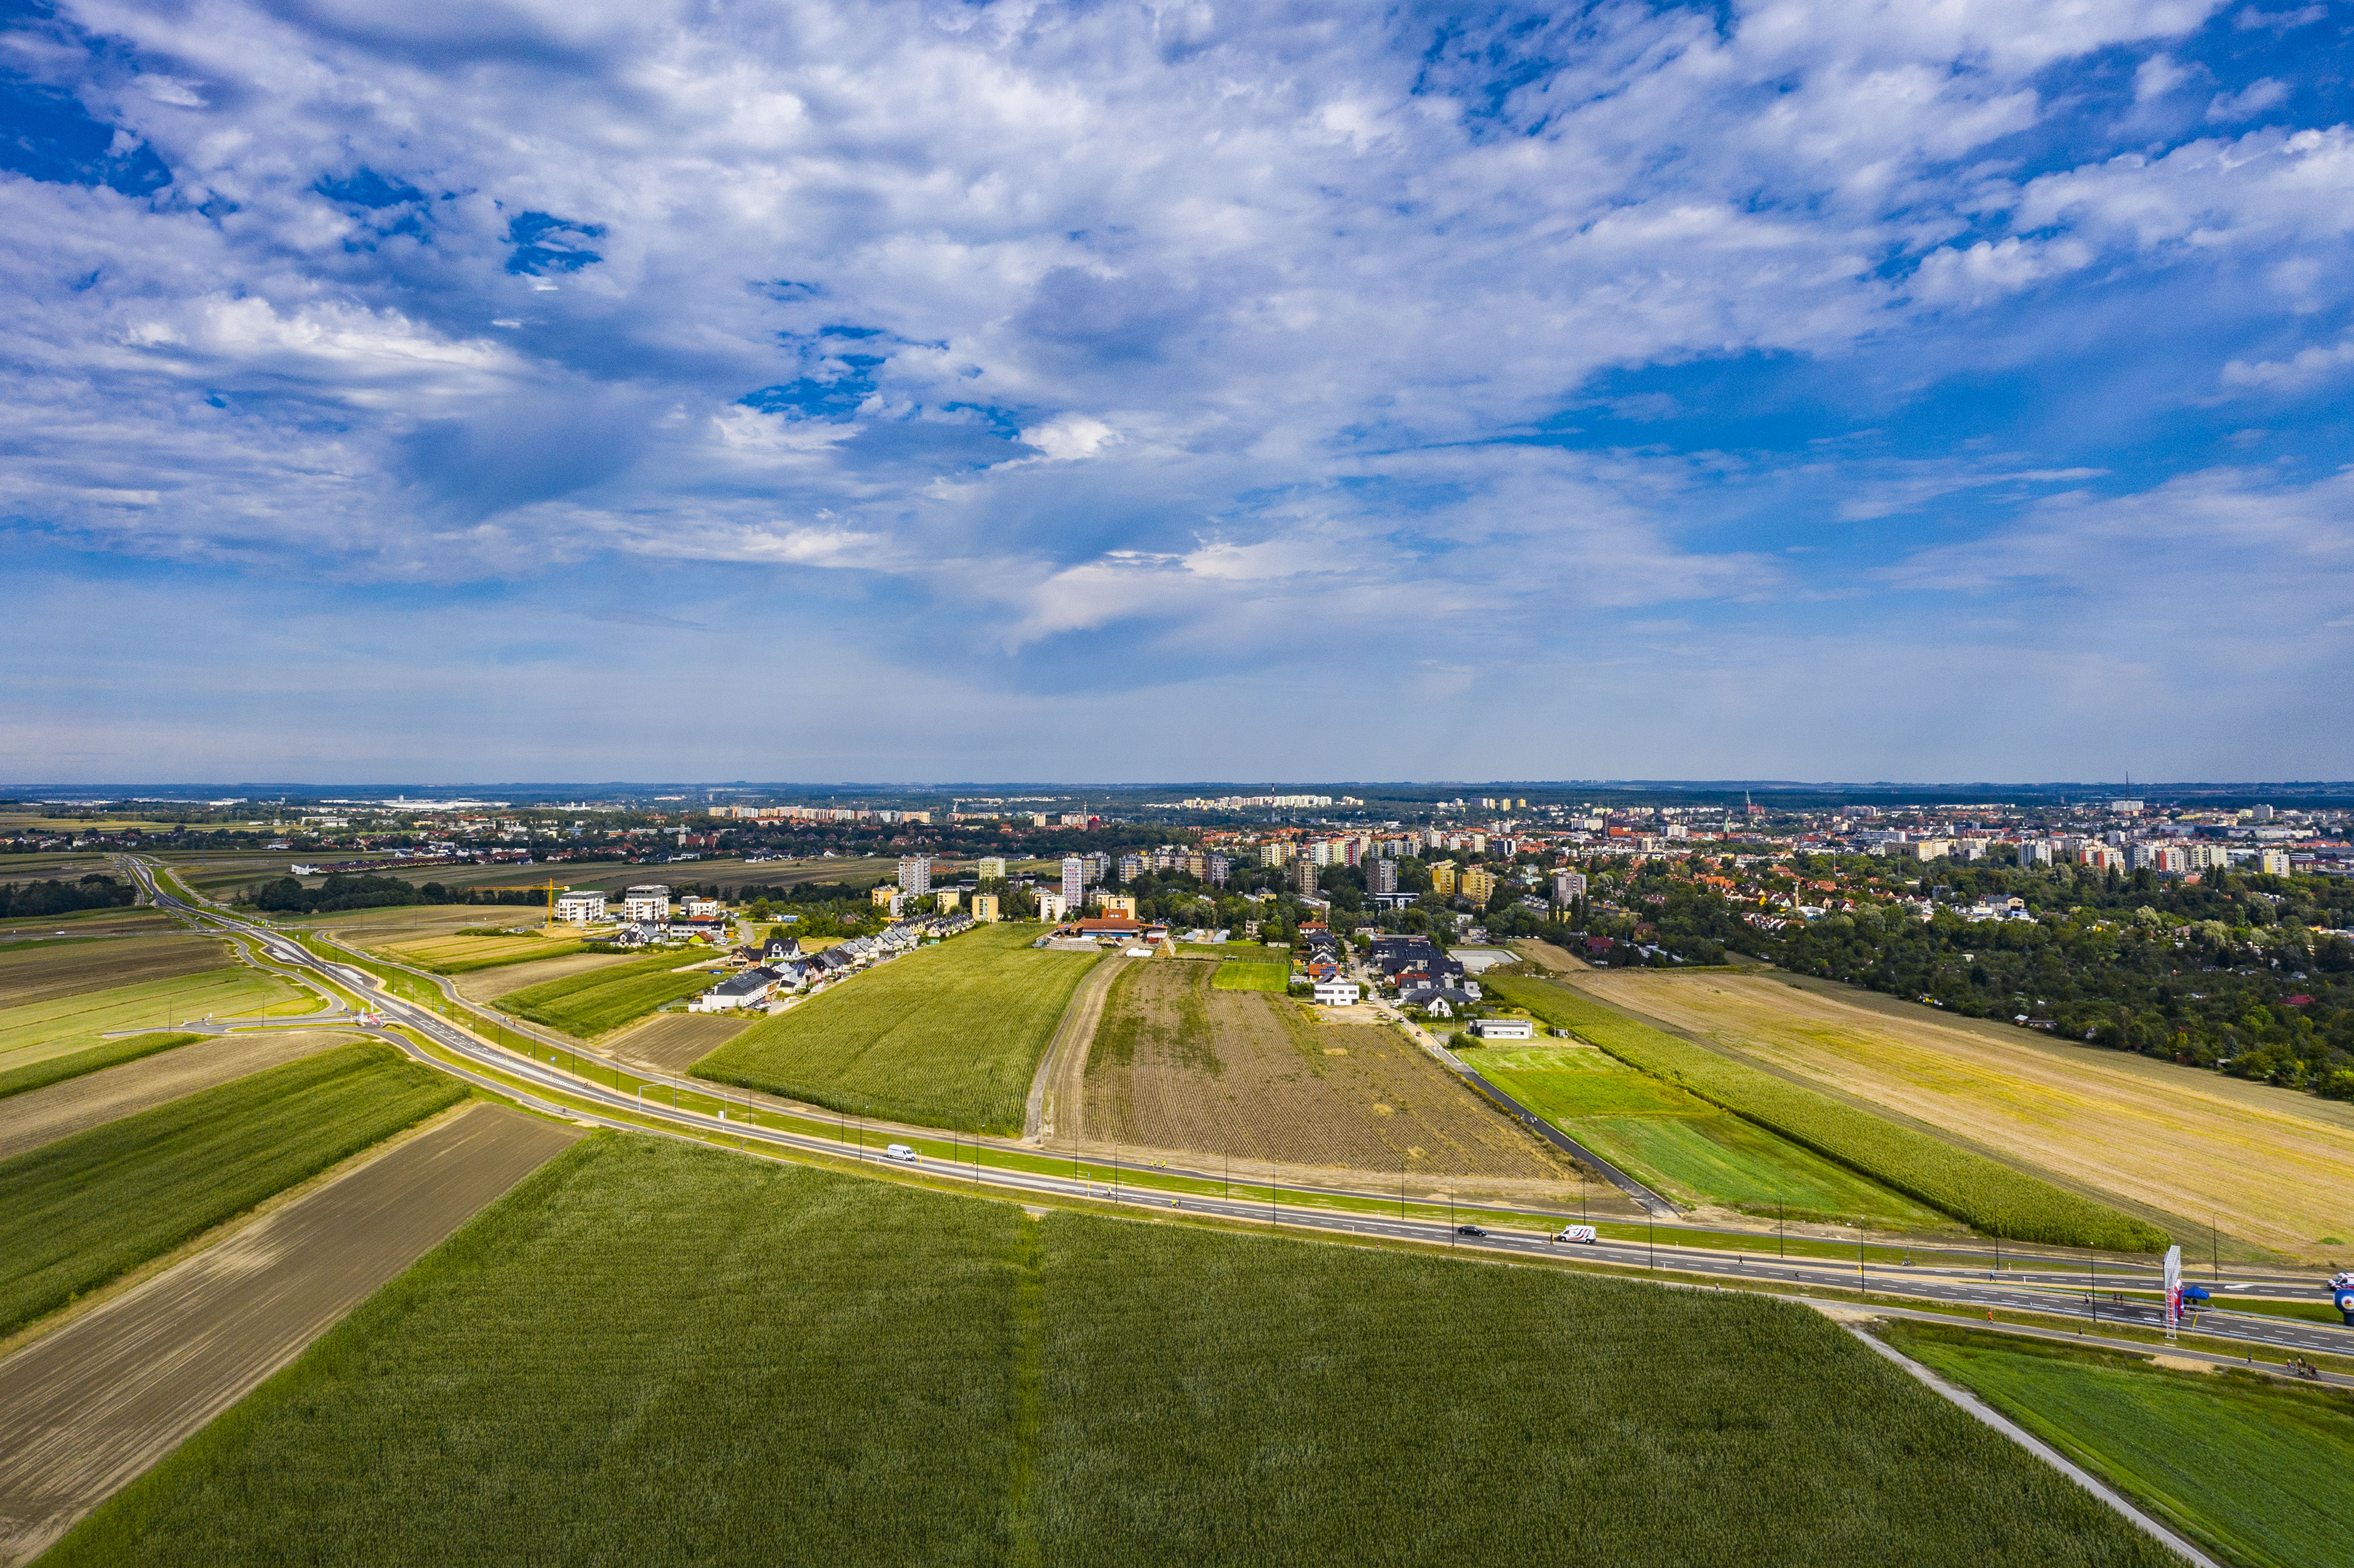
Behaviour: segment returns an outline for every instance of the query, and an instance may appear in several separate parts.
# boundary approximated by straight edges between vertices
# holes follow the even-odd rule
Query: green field
[[[2159,1251],[2168,1239],[2155,1226],[1919,1131],[1861,1110],[1645,1024],[1551,981],[1491,974],[1484,982],[1490,993],[1594,1044],[1620,1059],[1988,1234],[2042,1243],[2136,1251]]]
[[[1291,966],[1287,962],[1246,962],[1229,960],[1219,965],[1213,978],[1214,988],[1221,990],[1251,991],[1282,993],[1288,991]]]
[[[2354,1401],[2342,1392],[2286,1385],[2255,1374],[2186,1372],[2159,1368],[2136,1358],[1905,1321],[1890,1325],[1889,1339],[1904,1352],[1972,1391],[2223,1559],[2262,1568],[2299,1568],[2349,1561],[2354,1534]]]
[[[618,1029],[674,1001],[709,990],[721,977],[703,969],[674,973],[686,959],[679,954],[664,954],[545,982],[496,999],[491,1006],[587,1040]]]
[[[1058,1213],[1033,1221],[1013,1204],[932,1193],[645,1139],[598,1135],[557,1158],[253,1394],[97,1510],[45,1559],[49,1565],[547,1562],[649,1564],[1255,1564],[1391,1563],[2079,1565],[2158,1568],[2166,1554],[2090,1498],[1804,1309],[1768,1300]]]
[[[267,972],[239,964],[178,977],[0,1009],[0,1064],[9,1067],[98,1045],[103,1034],[143,1029],[155,1030],[200,1017],[245,1017],[280,1011],[305,1011],[318,1006],[313,994]]]
[[[1002,922],[903,956],[755,1025],[694,1066],[697,1075],[834,1108],[926,1125],[1018,1133],[1029,1084],[1079,980],[1101,955],[1032,948],[1040,927]]]
[[[1466,1049],[1463,1059],[1497,1086],[1651,1189],[1682,1204],[1712,1203],[1757,1213],[1786,1213],[1792,1218],[1854,1221],[1860,1214],[1893,1227],[1925,1228],[1942,1221],[1938,1213],[1649,1074],[1638,1072],[1593,1046],[1565,1044],[1548,1046]]]
[[[0,1099],[101,1070],[130,1062],[207,1037],[200,1033],[155,1032],[106,1041],[87,1049],[47,1057],[0,1070]]]
[[[573,954],[586,950],[585,941],[570,938],[516,937],[499,933],[485,935],[477,931],[461,931],[453,934],[383,943],[376,949],[397,960],[438,974],[451,975]]]
[[[0,1189],[10,1200],[0,1211],[0,1335],[9,1331],[466,1096],[465,1087],[381,1044],[368,1041],[292,1062],[78,1134],[0,1162]]]

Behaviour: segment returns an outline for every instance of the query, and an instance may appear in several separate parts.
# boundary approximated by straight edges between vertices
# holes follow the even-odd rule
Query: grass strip
[[[465,1097],[466,1088],[379,1042],[348,1045],[264,1071],[68,1138],[0,1163],[0,1189],[9,1199],[0,1216],[0,1335],[5,1335],[314,1173]]]
[[[1900,1350],[1974,1393],[2222,1558],[2259,1568],[2288,1568],[2342,1560],[2354,1529],[2354,1404],[2342,1392],[2296,1386],[2249,1372],[2188,1372],[2158,1366],[2138,1356],[1900,1320],[1885,1335]]]
[[[1288,990],[1290,965],[1281,962],[1251,962],[1228,959],[1219,965],[1212,980],[1214,989],[1282,993]]]
[[[2135,1252],[2162,1251],[2169,1238],[2149,1224],[1920,1132],[1886,1120],[1653,1028],[1551,981],[1491,974],[1484,982],[1494,994],[1637,1066],[1987,1233],[2036,1243]]]
[[[128,1063],[205,1038],[200,1033],[154,1032],[103,1042],[93,1047],[0,1072],[0,1099],[102,1069]]]

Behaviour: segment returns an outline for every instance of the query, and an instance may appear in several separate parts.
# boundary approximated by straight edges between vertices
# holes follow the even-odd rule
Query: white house
[[[575,892],[559,895],[555,906],[555,916],[557,921],[585,925],[604,920],[606,915],[605,895],[602,892]]]
[[[723,913],[723,906],[720,900],[695,895],[687,895],[681,900],[684,915],[690,918],[712,918],[720,916]]]
[[[1048,923],[1060,923],[1068,916],[1071,903],[1061,893],[1041,890],[1036,895],[1038,905],[1038,918]]]
[[[1357,981],[1350,980],[1334,979],[1315,983],[1312,996],[1318,1004],[1332,1006],[1353,1006],[1360,1001],[1361,989]]]
[[[623,898],[623,918],[642,923],[666,925],[670,915],[668,887],[658,884],[629,887]]]
[[[748,969],[729,977],[689,1002],[688,1009],[694,1012],[717,1012],[758,1005],[765,1002],[775,991],[781,978],[776,969],[761,967]]]
[[[1512,1017],[1475,1019],[1469,1023],[1469,1032],[1481,1040],[1525,1040],[1533,1038],[1533,1024],[1530,1019]]]

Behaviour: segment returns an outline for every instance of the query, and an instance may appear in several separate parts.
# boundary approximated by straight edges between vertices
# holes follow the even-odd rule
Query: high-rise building
[[[1496,878],[1491,873],[1477,866],[1466,868],[1461,874],[1458,885],[1463,896],[1483,906],[1493,896],[1496,887]]]
[[[1295,889],[1303,895],[1313,896],[1317,894],[1317,864],[1311,858],[1302,858],[1294,862],[1292,865],[1292,879]]]
[[[976,923],[994,923],[1000,919],[999,897],[995,895],[977,894],[972,897],[970,914]]]
[[[1288,841],[1274,841],[1259,845],[1261,864],[1266,867],[1281,867],[1292,858],[1293,847]]]
[[[981,857],[977,863],[977,874],[981,880],[1003,880],[1006,875],[1006,863],[1003,857]]]
[[[1431,866],[1432,892],[1442,897],[1453,896],[1457,891],[1458,870],[1452,859],[1443,859]]]
[[[1368,863],[1368,879],[1370,891],[1376,894],[1394,894],[1397,890],[1397,864],[1394,859],[1375,859]]]
[[[1085,860],[1079,856],[1066,856],[1061,863],[1061,894],[1066,910],[1079,908],[1083,906],[1087,868]]]
[[[1036,895],[1040,919],[1051,923],[1059,923],[1071,913],[1071,907],[1059,892],[1049,889],[1041,889]]]
[[[1142,855],[1131,853],[1119,857],[1116,868],[1118,880],[1123,884],[1131,882],[1143,874],[1147,863]]]
[[[1553,901],[1555,905],[1565,907],[1585,895],[1586,877],[1579,873],[1564,871],[1554,874],[1552,884]]]
[[[899,863],[899,885],[908,896],[920,896],[930,893],[931,856],[920,854],[903,856]]]
[[[1213,885],[1222,886],[1227,884],[1231,872],[1231,862],[1227,856],[1221,854],[1211,854],[1205,857],[1205,866],[1203,874],[1204,880]]]

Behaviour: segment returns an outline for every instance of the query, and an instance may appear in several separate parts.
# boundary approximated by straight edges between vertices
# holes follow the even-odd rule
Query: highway
[[[1546,1232],[1491,1222],[1479,1237],[1459,1237],[1447,1222],[1310,1207],[1298,1203],[1126,1188],[1085,1172],[1071,1176],[925,1159],[912,1168],[1013,1195],[1089,1200],[1307,1232],[1447,1245],[1490,1255],[1555,1256],[1713,1281],[1882,1293],[1972,1309],[2082,1319],[2087,1334],[2113,1327],[2163,1330],[2158,1304],[2111,1299],[2111,1290],[2151,1290],[2158,1282],[2154,1264],[2127,1270],[2104,1258],[2091,1275],[2083,1262],[2029,1251],[1998,1273],[1926,1244],[1909,1246],[1925,1260],[1907,1265],[1870,1259],[1860,1272],[1856,1259],[1776,1257],[1752,1251],[1606,1239],[1592,1244],[1556,1244]],[[474,1036],[431,1011],[390,995],[367,970],[317,957],[287,936],[184,901],[163,889],[144,862],[123,861],[158,905],[254,939],[277,961],[371,998],[382,1021],[415,1031],[467,1065],[455,1067],[387,1029],[383,1036],[427,1064],[546,1114],[585,1124],[642,1132],[648,1120],[706,1140],[717,1135],[766,1150],[865,1161],[903,1173],[908,1165],[885,1165],[879,1145],[896,1131],[877,1128],[863,1143],[779,1128],[626,1093]],[[2200,1314],[2194,1331],[2257,1351],[2354,1356],[2354,1328],[2257,1314],[2210,1309]],[[2266,1272],[2214,1281],[2218,1292],[2256,1290],[2327,1303],[2322,1280]],[[654,1078],[504,1017],[499,1025],[545,1042],[551,1049],[635,1078]],[[664,1080],[744,1114],[778,1110],[712,1083]],[[1151,1174],[1218,1183],[1220,1172],[1159,1166]],[[1038,1149],[984,1139],[982,1147],[1034,1157]],[[1285,1187],[1295,1199],[1319,1196],[1317,1189]],[[557,1098],[545,1099],[514,1087],[517,1081]],[[1465,1218],[1485,1220],[1483,1212],[1466,1206]],[[312,1028],[331,1020],[312,1014]]]

